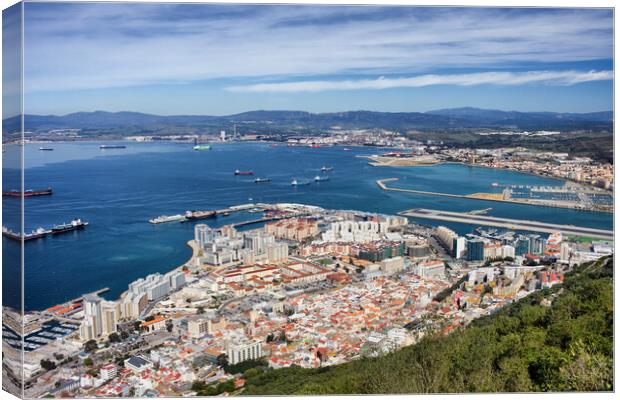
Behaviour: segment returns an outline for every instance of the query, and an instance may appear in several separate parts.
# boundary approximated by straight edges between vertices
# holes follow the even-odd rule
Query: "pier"
[[[424,209],[411,209],[399,212],[399,215],[410,217],[469,224],[505,228],[513,230],[518,230],[548,233],[560,232],[564,235],[587,237],[608,240],[613,240],[614,236],[613,231],[569,225],[551,224],[537,221],[519,220],[464,213]]]

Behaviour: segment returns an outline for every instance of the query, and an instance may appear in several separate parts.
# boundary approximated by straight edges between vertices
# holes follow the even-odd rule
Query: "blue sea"
[[[321,148],[270,146],[266,143],[232,143],[214,144],[211,151],[194,151],[191,144],[160,142],[141,143],[123,142],[128,148],[100,150],[99,145],[113,142],[53,143],[54,151],[38,151],[39,145],[25,145],[25,185],[26,189],[53,188],[54,195],[24,199],[26,232],[79,218],[91,223],[85,230],[28,242],[24,246],[25,263],[24,280],[26,310],[42,309],[104,287],[111,288],[104,297],[117,298],[131,281],[155,272],[165,272],[185,262],[192,255],[185,243],[193,237],[193,223],[148,224],[148,219],[162,215],[178,214],[193,209],[204,210],[251,202],[297,202],[335,209],[347,209],[386,213],[394,213],[411,208],[425,208],[455,211],[466,211],[491,207],[489,215],[608,229],[612,229],[613,218],[611,214],[453,198],[426,196],[383,191],[375,184],[377,179],[398,177],[398,186],[428,191],[462,194],[497,191],[491,184],[561,185],[563,181],[507,171],[453,164],[418,167],[371,167],[367,159],[356,156],[372,154],[383,150],[364,147],[351,147],[351,151],[344,151],[342,147]],[[3,237],[4,306],[18,306],[20,302],[19,275],[19,244]],[[3,183],[5,190],[16,187],[19,180],[17,146],[5,146]],[[19,199],[3,198],[4,225],[18,230]],[[329,180],[297,188],[290,185],[291,179],[313,179],[323,166],[333,167]],[[206,221],[214,226],[255,218],[253,214],[235,214]],[[474,227],[462,224],[446,223],[461,234],[470,233]],[[253,176],[234,176],[235,169],[255,171]],[[263,184],[254,183],[255,177],[268,177],[272,182]],[[440,222],[419,221],[433,226]]]

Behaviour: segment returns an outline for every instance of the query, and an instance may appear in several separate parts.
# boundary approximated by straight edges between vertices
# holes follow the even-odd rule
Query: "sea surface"
[[[193,237],[193,223],[148,224],[148,219],[162,215],[178,214],[190,210],[217,209],[250,202],[295,202],[335,209],[345,209],[384,213],[394,213],[411,208],[425,208],[455,211],[467,211],[492,207],[489,215],[607,229],[613,229],[613,214],[452,198],[428,196],[382,191],[376,184],[376,179],[401,178],[393,185],[421,190],[462,194],[497,191],[491,184],[561,185],[564,181],[507,171],[453,164],[418,167],[371,167],[366,158],[356,157],[386,150],[352,146],[348,152],[341,147],[320,148],[271,146],[266,143],[233,143],[213,144],[211,151],[194,151],[191,144],[160,142],[141,143],[123,142],[127,149],[100,149],[101,142],[52,144],[54,151],[38,151],[39,145],[25,145],[25,189],[53,188],[53,195],[25,199],[25,220],[26,232],[79,218],[89,222],[90,226],[83,230],[25,243],[24,297],[26,310],[42,309],[104,287],[111,288],[104,297],[116,299],[131,281],[155,272],[166,272],[184,263],[192,253],[185,243]],[[20,304],[19,243],[3,238],[3,304],[16,307]],[[5,190],[19,186],[18,146],[5,146],[3,182]],[[19,199],[3,198],[4,225],[19,231]],[[298,187],[290,186],[292,178],[313,180],[323,166],[333,167],[329,181]],[[257,217],[256,214],[237,213],[206,221],[214,227]],[[452,223],[442,223],[462,234],[470,233],[475,226]],[[235,169],[255,171],[253,176],[234,176]],[[253,183],[256,177],[268,177],[272,182],[260,184]],[[419,221],[431,225],[438,225],[441,221]]]

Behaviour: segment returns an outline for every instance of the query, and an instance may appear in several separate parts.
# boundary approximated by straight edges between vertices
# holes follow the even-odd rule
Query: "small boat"
[[[225,216],[229,216],[231,214],[229,212],[225,212],[221,215]]]
[[[235,176],[244,175],[252,175],[254,174],[253,171],[241,171],[237,169],[234,173]]]
[[[322,176],[317,175],[314,179],[316,183],[317,182],[328,181],[329,179],[329,177],[327,176]]]
[[[269,146],[270,148],[274,148],[278,147],[278,144],[270,144]]]
[[[45,147],[41,147],[40,146],[39,151],[51,151],[55,150],[53,148]]]
[[[347,147],[343,148],[343,151],[351,151],[351,149],[349,148],[345,148]]]
[[[321,169],[321,172],[326,172],[333,171],[334,168],[332,167],[323,166]]]
[[[266,183],[271,181],[271,179],[269,178],[257,178],[253,181],[256,183]]]
[[[126,147],[127,146],[121,145],[100,145],[100,149],[125,149]]]
[[[295,179],[294,178],[291,182],[291,185],[294,186],[301,186],[308,185],[312,182],[308,181],[303,181]]]

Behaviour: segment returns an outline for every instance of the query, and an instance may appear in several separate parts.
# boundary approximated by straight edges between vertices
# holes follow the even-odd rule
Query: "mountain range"
[[[147,132],[151,130],[158,132],[167,127],[203,129],[207,131],[224,128],[229,129],[233,123],[244,130],[250,131],[268,128],[274,131],[290,130],[294,132],[305,131],[322,130],[338,127],[345,129],[361,129],[382,128],[402,131],[413,130],[451,130],[481,128],[497,129],[550,130],[570,131],[575,130],[611,131],[613,127],[613,111],[584,113],[526,112],[493,110],[465,107],[421,112],[389,112],[353,111],[330,113],[312,113],[301,111],[271,111],[259,110],[224,116],[194,115],[182,115],[164,116],[134,112],[109,112],[101,111],[72,113],[63,116],[25,114],[25,127],[27,131],[45,131],[53,129],[76,128],[84,130],[111,129],[127,129],[129,135],[137,129]],[[3,132],[13,132],[20,129],[20,117],[16,116],[3,120]]]

